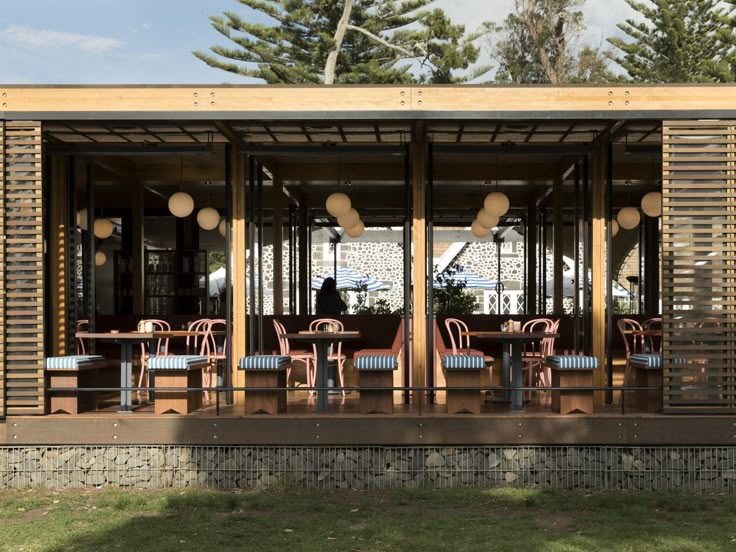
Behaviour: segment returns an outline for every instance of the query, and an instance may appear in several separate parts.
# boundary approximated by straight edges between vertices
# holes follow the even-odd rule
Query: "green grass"
[[[736,550],[736,497],[709,495],[598,493],[591,494],[511,489],[413,490],[373,492],[288,490],[251,492],[112,490],[30,490],[0,491],[0,550],[18,552],[43,551],[219,551],[223,550],[278,551],[467,551],[670,551],[675,552]]]

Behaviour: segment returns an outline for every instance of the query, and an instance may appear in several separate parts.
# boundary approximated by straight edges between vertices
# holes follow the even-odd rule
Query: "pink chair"
[[[83,338],[77,336],[76,341],[76,355],[86,355],[86,347]],[[81,319],[76,321],[76,332],[87,332],[89,329],[89,320],[85,319]]]
[[[526,371],[526,386],[531,387],[535,385],[536,380],[535,376],[539,376],[540,380],[544,385],[544,365],[546,357],[545,340],[550,338],[546,338],[538,341],[527,342],[523,344],[522,351],[522,376]],[[551,329],[554,325],[554,321],[547,318],[537,318],[526,321],[522,326],[522,332],[551,332]],[[531,391],[526,391],[527,399],[531,397]],[[549,342],[546,347],[549,348]]]
[[[547,337],[541,340],[541,356],[538,363],[535,363],[529,368],[533,370],[531,374],[533,382],[535,380],[533,372],[536,366],[536,372],[543,387],[548,387],[552,385],[551,376],[551,370],[546,364],[546,357],[555,355],[555,337]],[[552,333],[557,333],[559,329],[560,321],[558,318],[548,327],[547,332]]]
[[[149,349],[150,343],[146,342],[141,344],[141,371],[138,384],[138,388],[142,386],[145,375],[146,381],[146,385],[148,385],[148,373],[147,364],[150,353]],[[137,326],[137,331],[144,332],[147,324],[149,322],[153,331],[171,331],[170,324],[164,320],[154,319],[142,319]],[[156,340],[155,356],[169,356],[168,348],[169,342],[168,338]]]
[[[630,358],[632,354],[640,354],[645,352],[644,347],[644,339],[642,326],[637,320],[623,318],[618,320],[617,326],[625,344],[626,364],[623,382],[623,386],[629,385],[630,371]]]
[[[661,354],[662,350],[662,339],[661,334],[658,336],[651,336],[653,335],[646,336],[649,346],[649,352],[652,354]],[[659,330],[661,333],[662,327],[662,317],[654,317],[644,321],[643,326],[644,331],[655,330]]]
[[[479,350],[471,349],[469,344],[470,336],[463,336],[462,334],[469,331],[467,324],[462,320],[455,318],[446,318],[445,325],[450,338],[452,350],[452,355],[463,354],[483,356],[484,360],[489,372],[489,381],[492,381],[492,373],[494,357],[486,354]]]
[[[202,343],[204,342],[207,333],[207,329],[211,319],[207,318],[203,318],[190,322],[187,328],[187,331],[194,332],[198,332],[198,335],[190,336],[186,336],[186,350],[188,354],[201,354]]]
[[[292,362],[297,361],[305,363],[305,372],[307,379],[307,386],[314,386],[316,382],[316,364],[314,352],[306,350],[292,350],[288,339],[283,336],[287,333],[284,324],[274,318],[273,323],[279,344],[279,354],[285,356],[291,356]],[[292,366],[287,366],[287,385],[288,383]],[[316,394],[314,391],[310,391],[310,395]]]
[[[342,343],[337,341],[336,345],[331,345],[328,354],[328,361],[333,361],[337,362],[339,383],[341,387],[344,387],[344,365],[347,357],[342,352]],[[338,320],[329,318],[320,318],[312,321],[309,326],[309,331],[319,331],[324,326],[331,323],[333,328],[340,332],[344,331],[344,326],[342,322]],[[317,354],[316,345],[313,345],[314,360],[316,365]],[[316,380],[316,371],[315,378]]]
[[[217,378],[218,373],[217,368],[219,363],[225,361],[227,348],[227,324],[225,319],[210,319],[206,324],[199,354],[208,358],[208,367],[203,374],[203,387],[211,387],[211,377],[213,372]],[[209,394],[205,391],[205,399],[209,401]],[[222,336],[222,340],[218,340],[218,336]]]

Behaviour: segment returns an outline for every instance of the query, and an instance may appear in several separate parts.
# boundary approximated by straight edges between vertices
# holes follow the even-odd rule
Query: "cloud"
[[[27,26],[9,26],[2,31],[2,36],[9,41],[16,45],[26,46],[36,48],[52,48],[69,47],[92,53],[104,53],[110,50],[123,46],[122,42],[113,38],[101,36],[87,35],[43,29],[38,29]]]

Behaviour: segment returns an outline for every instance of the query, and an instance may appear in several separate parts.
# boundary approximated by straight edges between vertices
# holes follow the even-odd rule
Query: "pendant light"
[[[489,236],[491,231],[490,229],[483,226],[478,220],[474,220],[471,226],[471,233],[476,237],[481,239],[485,238]]]
[[[618,234],[620,228],[618,223],[616,220],[612,220],[610,224],[611,224],[611,236],[614,237]]]
[[[112,235],[114,227],[112,222],[106,218],[95,219],[93,230],[95,236],[100,239],[104,239],[108,238]]]
[[[187,192],[180,191],[173,194],[168,201],[168,207],[170,212],[175,216],[179,218],[184,218],[190,215],[194,208],[194,202],[192,198]],[[183,156],[181,157],[180,174],[180,186],[183,187]]]
[[[618,212],[617,217],[617,221],[621,228],[629,230],[635,228],[640,222],[640,214],[637,208],[631,207],[624,207]]]
[[[361,220],[352,228],[345,230],[346,234],[352,238],[357,238],[363,235],[365,229],[364,224]]]
[[[490,213],[484,209],[480,209],[477,215],[476,220],[480,225],[488,229],[490,229],[498,225],[499,221],[499,217]]]
[[[77,211],[76,216],[76,223],[78,227],[85,231],[88,229],[88,212],[86,207]]]
[[[641,202],[641,208],[645,215],[656,218],[662,216],[662,194],[658,191],[652,191],[644,195]]]
[[[352,207],[348,212],[348,213],[342,216],[337,217],[337,220],[341,227],[347,230],[355,227],[360,221],[360,217],[357,211]]]
[[[106,254],[102,251],[96,251],[95,254],[95,264],[96,266],[100,266],[104,265],[107,259]]]
[[[350,199],[347,194],[340,192],[336,192],[329,195],[326,201],[326,209],[329,214],[337,218],[345,216],[350,212],[352,207]],[[338,158],[337,177],[336,179],[338,187],[340,186],[340,161]]]
[[[511,206],[508,197],[502,192],[496,191],[487,195],[484,201],[484,209],[491,214],[500,217],[506,214]]]
[[[211,207],[207,207],[200,209],[197,215],[197,224],[204,230],[215,230],[220,222],[220,216],[217,210]]]
[[[218,228],[219,233],[223,236],[221,237],[226,237],[226,219],[223,217],[219,223]]]

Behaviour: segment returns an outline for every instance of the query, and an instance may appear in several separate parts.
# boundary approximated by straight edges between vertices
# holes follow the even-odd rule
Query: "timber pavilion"
[[[280,87],[279,86],[0,86],[0,445],[732,445],[735,435],[732,416],[736,410],[736,88],[726,85]],[[522,276],[513,308],[500,303],[493,310],[462,317],[471,330],[497,330],[510,317],[520,322],[541,316],[560,320],[556,351],[598,359],[590,387],[596,409],[590,414],[552,412],[547,391],[525,390],[523,408],[512,410],[503,399],[499,344],[478,339],[472,347],[496,358],[491,378],[482,379],[478,413],[452,414],[444,408],[449,381],[444,378],[438,348],[450,346],[441,315],[435,320],[430,307],[439,242],[501,243],[505,233],[520,236]],[[311,265],[318,230],[338,265],[340,244],[370,239],[392,241],[384,248],[397,277],[392,290],[401,296],[401,314],[343,315],[344,329],[360,331],[359,339],[342,343],[344,357],[359,349],[391,349],[393,343],[402,361],[393,375],[393,413],[360,414],[360,384],[348,361],[344,384],[352,392],[330,394],[326,411],[293,382],[308,380],[294,363],[285,413],[247,414],[249,372],[238,369],[239,358],[280,349],[273,319],[281,321],[289,333],[306,329],[315,316]],[[209,403],[185,415],[155,413],[145,391],[137,344],[133,348],[133,378],[122,382],[141,403],[130,413],[120,413],[120,366],[124,356],[115,340],[80,339],[81,320],[90,334],[133,331],[142,319],[167,320],[173,332],[197,318],[222,319],[219,372],[211,376]],[[627,362],[617,320],[661,318],[661,384],[638,391],[659,401],[658,413],[622,396],[623,365]],[[104,356],[107,364],[90,388],[77,395],[94,397],[92,408],[80,415],[51,413],[49,387],[68,388],[69,382],[51,385],[44,359],[73,355],[82,347]],[[511,207],[487,237],[471,234],[470,225],[489,191],[503,191]],[[358,211],[366,232],[347,237],[324,206],[329,195],[343,191]],[[661,216],[641,218],[631,230],[618,229],[617,213],[625,207],[639,208],[643,196],[662,192]],[[630,315],[621,316],[615,281],[628,262],[628,295],[623,302]],[[211,267],[216,259],[223,265],[215,294]],[[175,207],[187,211],[188,196],[196,209],[189,216],[172,216]],[[196,216],[204,207],[216,209],[212,222]],[[174,193],[183,197],[184,205],[171,207]]]

